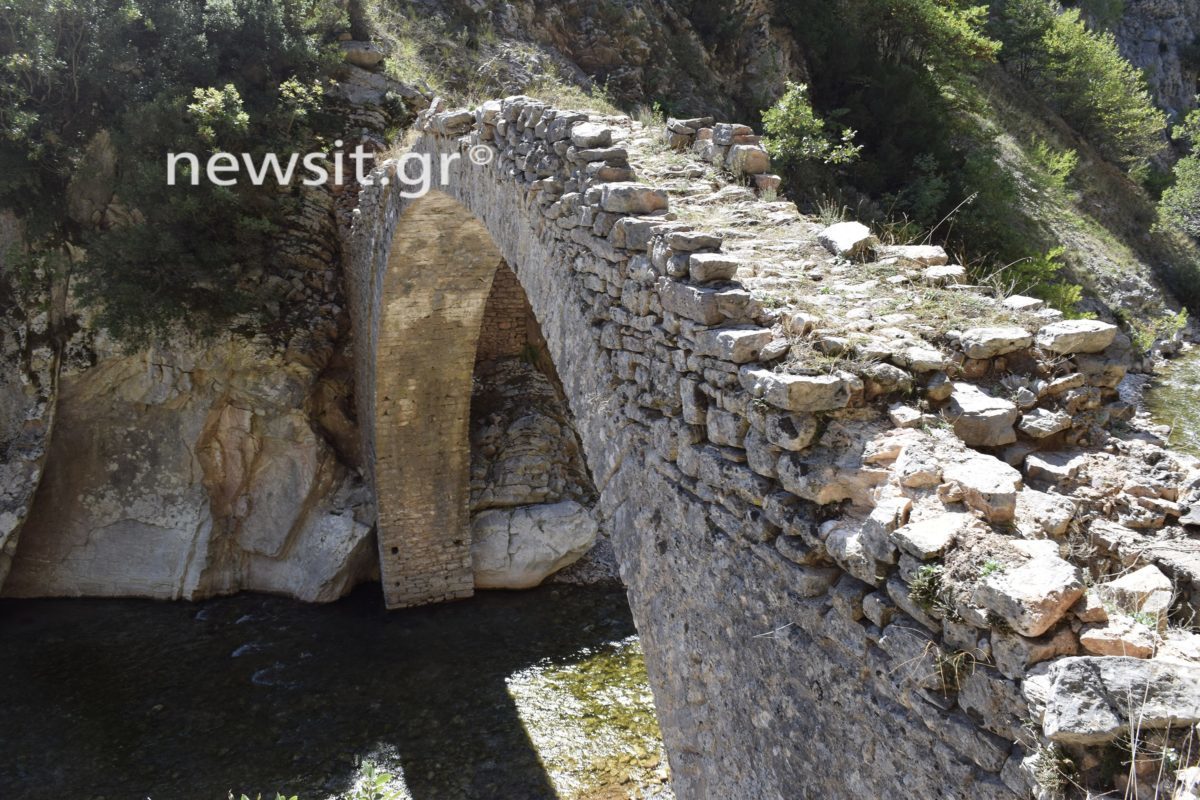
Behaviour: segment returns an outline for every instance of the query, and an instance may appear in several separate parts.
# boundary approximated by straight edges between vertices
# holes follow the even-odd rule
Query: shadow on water
[[[567,664],[584,651],[634,634],[623,591],[550,586],[523,593],[489,593],[455,604],[387,613],[376,585],[329,606],[312,606],[272,597],[244,595],[192,604],[125,600],[0,600],[0,797],[15,800],[143,800],[223,800],[229,790],[273,798],[276,791],[310,800],[349,789],[361,757],[372,758],[402,774],[414,800],[503,799],[535,800],[557,796],[506,687],[507,676],[548,659]]]

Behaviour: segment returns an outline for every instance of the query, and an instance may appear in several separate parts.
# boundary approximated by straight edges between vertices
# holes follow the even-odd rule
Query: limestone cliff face
[[[53,414],[54,381],[57,370],[57,354],[48,340],[49,314],[44,312],[29,314],[15,302],[14,287],[7,279],[5,257],[21,240],[21,227],[13,216],[0,213],[0,369],[0,586],[8,574],[19,540],[19,533],[41,476]]]
[[[22,533],[21,544],[4,591],[7,596],[106,595],[193,599],[242,589],[281,593],[312,601],[332,600],[374,573],[373,512],[368,492],[305,413],[305,405],[327,389],[317,373],[243,340],[229,339],[214,346],[108,357],[94,367],[62,376],[57,420],[44,478]]]
[[[1195,0],[1125,0],[1123,15],[1113,29],[1122,54],[1145,74],[1157,103],[1177,120],[1196,107],[1197,77],[1200,64],[1194,47],[1200,32],[1200,3]]]

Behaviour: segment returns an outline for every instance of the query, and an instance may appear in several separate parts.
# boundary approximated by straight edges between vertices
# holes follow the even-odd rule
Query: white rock
[[[1097,320],[1065,320],[1044,326],[1037,334],[1036,343],[1040,348],[1059,354],[1086,353],[1096,353],[1104,350],[1113,343],[1118,331],[1117,326]]]
[[[1080,644],[1086,652],[1093,655],[1116,656],[1127,656],[1135,658],[1149,658],[1154,655],[1156,640],[1154,631],[1126,615],[1114,615],[1102,623],[1085,625],[1080,632]]]
[[[1019,415],[1017,407],[1009,401],[989,396],[977,387],[969,383],[955,382],[948,416],[953,423],[956,435],[968,445],[992,447],[1016,442],[1016,436],[1013,426]]]
[[[766,173],[770,170],[770,157],[762,147],[755,145],[732,145],[727,155],[725,163],[735,175],[755,175]]]
[[[1021,295],[1013,295],[1002,301],[1002,306],[1007,309],[1020,312],[1031,312],[1041,310],[1044,306],[1044,301],[1032,297]]]
[[[1062,658],[1050,667],[1050,688],[1043,717],[1043,732],[1051,740],[1064,743],[1090,745],[1106,743],[1129,730],[1131,722],[1143,731],[1177,726],[1184,727],[1200,722],[1200,670],[1171,662],[1123,657],[1085,657]]]
[[[952,482],[961,488],[964,500],[968,506],[984,514],[991,523],[1010,523],[1015,517],[1018,494],[1022,487],[1022,477],[1019,471],[997,458],[982,454],[974,454],[963,459],[946,464],[942,471],[945,482]]]
[[[1072,424],[1072,417],[1064,412],[1037,408],[1027,412],[1023,415],[1018,427],[1020,431],[1034,438],[1045,438],[1070,428]]]
[[[943,555],[953,544],[960,531],[968,525],[971,518],[968,514],[950,512],[928,519],[916,522],[911,522],[897,529],[890,534],[891,541],[907,554],[922,560],[929,560]]]
[[[849,401],[852,387],[851,382],[841,375],[827,375],[805,376],[778,373],[756,368],[743,368],[740,374],[742,385],[756,397],[761,397],[774,406],[790,411],[811,412],[831,410],[845,407]]]
[[[1109,615],[1099,594],[1093,589],[1088,589],[1072,608],[1072,613],[1083,623],[1099,623],[1107,621]]]
[[[1032,479],[1039,479],[1054,483],[1063,483],[1074,479],[1087,461],[1086,455],[1081,453],[1059,452],[1030,453],[1025,460],[1025,471],[1027,476]]]
[[[600,205],[603,210],[614,213],[648,214],[657,211],[667,209],[668,203],[666,191],[642,184],[627,182],[602,183],[601,190]]]
[[[1065,535],[1077,509],[1076,502],[1065,496],[1047,493],[1025,488],[1019,494],[1017,500],[1017,527],[1024,535],[1029,536],[1040,533],[1052,537],[1059,537]]]
[[[900,364],[917,372],[929,372],[942,369],[945,365],[946,359],[942,352],[934,348],[918,345],[914,345],[904,348],[895,353],[892,357]]]
[[[926,282],[932,285],[940,285],[948,283],[956,283],[965,277],[966,271],[964,267],[960,265],[943,265],[928,267],[923,273],[923,277]]]
[[[975,602],[1000,616],[1020,635],[1030,637],[1039,636],[1053,626],[1080,597],[1084,591],[1078,568],[1059,558],[1033,558],[1019,567],[990,575],[977,587],[974,596]]]
[[[814,416],[807,414],[794,414],[776,411],[767,412],[765,424],[767,441],[771,444],[789,451],[802,451],[811,444],[819,429],[818,421]]]
[[[604,148],[612,145],[612,129],[596,123],[588,122],[578,122],[571,129],[570,138],[573,145],[579,148]]]
[[[1012,326],[1005,327],[984,327],[968,329],[961,335],[960,342],[967,357],[975,359],[987,359],[1026,348],[1033,344],[1034,336],[1023,328]]]
[[[948,257],[943,247],[932,245],[895,245],[882,247],[879,253],[879,258],[895,258],[926,266],[939,266],[947,264]]]
[[[1133,572],[1098,586],[1097,591],[1104,601],[1127,613],[1140,612],[1157,616],[1164,616],[1169,608],[1174,595],[1174,588],[1169,578],[1153,565],[1148,565]]]
[[[720,253],[693,253],[688,258],[689,277],[694,281],[699,282],[723,281],[730,280],[736,275],[740,265],[739,259]]]
[[[853,259],[862,258],[870,254],[879,244],[878,240],[870,231],[868,227],[858,222],[843,222],[832,225],[818,234],[818,242],[836,256]]]
[[[697,353],[738,364],[746,363],[755,360],[762,348],[772,341],[773,336],[770,329],[746,327],[737,328],[715,328],[701,331],[694,335],[695,348]]]
[[[921,422],[923,415],[918,409],[902,404],[898,404],[892,406],[889,410],[889,418],[895,426],[902,428],[912,428],[917,426]]]
[[[591,548],[596,538],[598,526],[590,511],[575,501],[565,500],[556,503],[524,506],[507,509],[493,509],[479,513],[472,520],[472,555],[476,587],[518,589],[535,587],[551,574],[574,562]]]
[[[1058,543],[1051,540],[1043,539],[1032,540],[1028,539],[1016,539],[1011,542],[1013,547],[1031,558],[1037,558],[1056,557],[1060,556],[1060,549]]]
[[[385,55],[381,49],[373,43],[361,41],[347,41],[341,43],[343,59],[349,63],[364,69],[371,69],[384,60]]]

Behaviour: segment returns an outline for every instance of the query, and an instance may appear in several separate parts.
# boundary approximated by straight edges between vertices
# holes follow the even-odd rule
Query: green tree
[[[340,131],[340,121],[324,110],[320,83],[338,63],[336,38],[346,14],[336,0],[8,0],[0,8],[0,207],[12,208],[25,220],[31,246],[39,252],[86,251],[86,260],[74,266],[73,280],[104,326],[132,343],[163,334],[181,324],[191,330],[214,330],[238,313],[274,305],[244,275],[273,269],[272,238],[287,209],[285,195],[258,187],[166,186],[166,153],[194,152],[202,161],[217,150],[259,153],[320,147],[319,131]],[[109,131],[120,158],[115,192],[135,213],[127,223],[105,230],[63,214],[68,184],[81,167],[88,142],[101,130]]]
[[[1088,30],[1077,8],[1060,12],[1053,0],[1004,0],[996,7],[991,30],[1003,42],[1002,60],[1020,75],[1029,79],[1042,93],[1050,105],[1112,161],[1130,170],[1140,170],[1163,148],[1166,116],[1155,108],[1143,75],[1121,56],[1112,32]]]
[[[764,143],[769,152],[785,166],[795,168],[804,162],[817,161],[827,164],[846,164],[857,158],[861,147],[853,144],[855,132],[848,128],[843,129],[839,140],[834,140],[827,131],[825,122],[816,115],[808,98],[806,85],[788,82],[785,94],[763,114],[763,122],[767,137]]]
[[[1174,183],[1163,192],[1159,207],[1160,218],[1162,222],[1200,240],[1200,112],[1193,110],[1175,133],[1175,138],[1190,145],[1189,153],[1177,162],[1174,168]]]

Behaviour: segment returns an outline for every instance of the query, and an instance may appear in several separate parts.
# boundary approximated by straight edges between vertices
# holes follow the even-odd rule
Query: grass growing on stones
[[[910,595],[912,600],[927,611],[933,610],[942,602],[941,597],[943,589],[943,566],[930,564],[920,567],[917,571],[910,586]]]
[[[954,692],[959,690],[963,682],[973,673],[978,662],[974,655],[965,651],[956,651],[952,653],[939,652],[936,661],[936,665],[943,688],[946,692]]]
[[[997,561],[989,559],[983,566],[980,572],[980,577],[985,578],[995,573],[1000,572],[1005,568]]]

